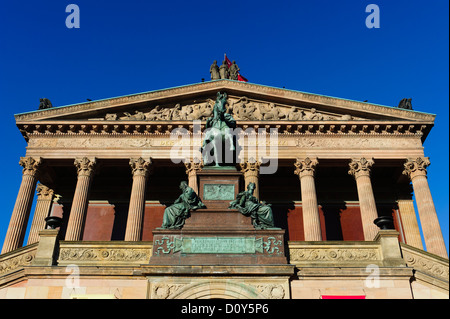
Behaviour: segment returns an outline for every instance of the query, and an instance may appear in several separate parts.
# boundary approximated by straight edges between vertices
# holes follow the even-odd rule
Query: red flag
[[[244,77],[238,73],[238,79],[239,81],[248,82],[248,80]]]
[[[249,81],[238,72],[238,81],[248,82]],[[232,65],[232,63],[225,54],[225,60],[227,64],[228,68]]]

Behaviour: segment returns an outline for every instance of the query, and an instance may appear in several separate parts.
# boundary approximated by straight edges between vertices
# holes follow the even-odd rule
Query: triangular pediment
[[[216,80],[207,82],[107,99],[52,108],[14,115],[17,123],[41,121],[146,121],[181,121],[204,120],[211,115],[217,91],[225,91],[228,95],[228,111],[238,121],[390,121],[433,122],[436,115],[391,107],[289,90],[242,82],[227,80]]]

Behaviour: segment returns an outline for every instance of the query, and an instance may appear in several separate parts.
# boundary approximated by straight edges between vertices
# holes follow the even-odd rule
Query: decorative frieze
[[[402,252],[403,257],[408,267],[414,268],[416,270],[440,279],[446,281],[448,286],[449,276],[449,263],[447,258],[438,258],[423,252],[423,251],[412,247],[405,244],[401,244]]]
[[[147,149],[164,148],[176,146],[183,147],[200,147],[202,143],[192,138],[175,140],[171,139],[170,135],[157,137],[131,136],[122,135],[105,137],[95,136],[88,137],[84,136],[50,137],[45,135],[29,139],[28,149],[33,150],[42,149],[104,149],[106,146],[109,149]],[[307,149],[320,149],[324,148],[337,149],[363,149],[368,150],[384,148],[391,149],[394,147],[398,150],[417,149],[422,149],[422,145],[420,139],[413,137],[391,137],[393,138],[371,136],[367,137],[347,136],[340,138],[333,136],[315,136],[299,138],[293,135],[278,135],[276,144],[267,137],[264,142],[265,147],[273,146],[282,147],[287,147]],[[253,141],[243,139],[243,143],[239,144],[245,147],[253,147],[260,146],[259,140]]]
[[[20,249],[14,251],[8,254],[4,254],[0,256],[0,277],[8,273],[29,265],[32,263],[35,257],[37,249],[37,244],[32,244]]]
[[[381,254],[378,246],[373,246],[355,245],[354,247],[343,245],[339,247],[315,247],[311,245],[305,245],[297,246],[292,245],[289,250],[290,264],[302,265],[306,265],[315,263],[319,263],[325,266],[326,264],[339,263],[343,265],[355,263],[379,263],[382,261]]]
[[[58,261],[58,265],[66,265],[70,264],[85,265],[105,264],[110,265],[123,264],[127,265],[134,264],[141,264],[146,263],[149,261],[151,254],[151,245],[147,244],[144,245],[140,244],[135,245],[107,242],[96,244],[73,244],[75,245],[61,243],[61,246]]]

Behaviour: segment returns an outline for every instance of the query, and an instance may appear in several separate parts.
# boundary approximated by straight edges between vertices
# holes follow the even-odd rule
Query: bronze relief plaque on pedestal
[[[239,191],[239,184],[242,173],[237,171],[234,167],[229,167],[225,169],[206,168],[197,173],[199,180],[199,196],[208,209],[221,209],[226,210],[232,200],[234,200]]]
[[[225,200],[230,201],[234,200],[235,192],[235,185],[233,184],[205,184],[207,183],[203,184],[203,200]]]

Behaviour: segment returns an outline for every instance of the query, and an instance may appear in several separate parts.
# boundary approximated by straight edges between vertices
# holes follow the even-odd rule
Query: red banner
[[[249,81],[238,72],[238,81],[248,82]],[[227,64],[228,68],[232,65],[232,63],[225,54],[225,60]]]

